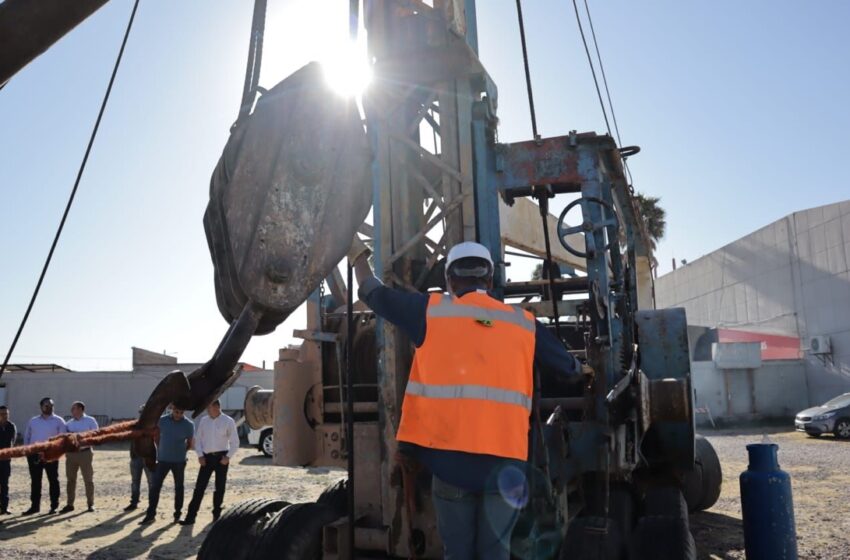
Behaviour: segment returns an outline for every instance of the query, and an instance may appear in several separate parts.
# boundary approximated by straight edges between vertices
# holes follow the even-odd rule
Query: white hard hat
[[[494,268],[494,264],[489,250],[481,244],[474,242],[462,242],[452,247],[448,254],[446,264],[446,269],[447,273],[453,263],[461,259],[470,258],[475,258],[485,260],[489,265],[489,269],[488,273],[492,274]]]

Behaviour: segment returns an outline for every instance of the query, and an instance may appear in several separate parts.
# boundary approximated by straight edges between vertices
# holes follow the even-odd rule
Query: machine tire
[[[258,449],[267,457],[273,457],[273,430],[269,428],[265,430],[261,433],[258,445]]]
[[[834,430],[834,434],[837,439],[850,439],[850,419],[846,418],[842,418],[838,420],[837,419]]]
[[[690,531],[687,518],[683,519],[677,517],[659,515],[661,516],[647,516],[640,519],[635,530],[630,548],[629,560],[657,560],[662,559],[697,560],[696,546],[692,535]]]
[[[695,439],[696,459],[700,464],[702,477],[702,490],[701,497],[694,511],[703,511],[712,507],[718,501],[722,488],[722,470],[719,458],[715,450],[709,441],[702,436],[697,435]]]
[[[316,503],[291,504],[279,511],[263,526],[259,537],[251,549],[249,557],[253,560],[320,560],[322,551],[322,528],[340,517],[330,506]]]
[[[315,503],[330,506],[340,516],[346,515],[348,510],[348,479],[342,479],[329,486],[324,490]]]
[[[697,559],[695,542],[689,528],[688,509],[684,496],[677,487],[657,487],[648,489],[645,501],[645,515],[639,519],[630,543],[630,560],[653,560],[662,559],[693,560]]]
[[[685,473],[682,482],[681,489],[687,505],[689,512],[693,512],[698,511],[699,504],[703,494],[703,488],[704,484],[703,479],[702,464],[696,460],[692,471]]]
[[[621,560],[626,558],[629,543],[635,524],[635,498],[630,485],[612,481],[609,492],[608,506],[608,518],[590,515],[578,517],[569,525],[560,556],[560,560]]]
[[[575,518],[570,524],[558,560],[620,560],[625,557],[623,553],[624,545],[617,523],[610,518],[591,516]]]
[[[198,560],[241,560],[249,558],[248,553],[253,543],[257,538],[259,530],[265,523],[268,517],[285,508],[289,503],[283,500],[263,499],[252,499],[240,503],[226,510],[224,514],[215,522],[204,540],[198,554]]]

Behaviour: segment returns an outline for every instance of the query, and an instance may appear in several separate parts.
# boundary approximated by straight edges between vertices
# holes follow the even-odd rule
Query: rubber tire
[[[645,516],[640,518],[633,534],[629,549],[629,560],[658,560],[662,559],[689,560],[697,560],[695,542],[689,528],[687,505],[681,491],[674,487],[659,487],[648,490],[645,501]]]
[[[672,516],[648,516],[640,519],[634,533],[629,553],[629,560],[697,560],[696,544],[690,531],[687,518],[683,519]]]
[[[267,516],[273,515],[290,504],[284,500],[262,499],[252,499],[236,504],[233,508],[228,508],[222,516],[215,522],[204,540],[197,556],[198,560],[246,560],[252,544],[257,538],[259,531],[267,520]]]
[[[624,545],[621,534],[616,522],[609,518],[592,516],[575,518],[570,524],[559,556],[559,560],[623,560]]]
[[[261,534],[252,547],[249,556],[250,560],[320,560],[322,553],[322,528],[340,518],[331,506],[315,503],[291,504],[276,513],[262,528]]]
[[[681,490],[685,499],[689,512],[693,512],[698,511],[699,505],[702,498],[704,482],[703,481],[703,470],[701,462],[695,461],[694,467],[692,471],[686,473],[683,478],[682,483]]]
[[[844,424],[850,424],[850,419],[846,418],[841,418],[835,422],[834,435],[837,439],[850,439],[850,436],[843,436],[839,435],[839,425]]]
[[[715,450],[709,441],[702,436],[698,435],[695,438],[696,458],[700,462],[702,477],[702,489],[701,498],[698,503],[695,511],[703,511],[709,509],[716,503],[720,496],[722,489],[722,484],[723,478],[721,464],[718,456]]]
[[[329,486],[324,490],[316,501],[316,503],[329,506],[340,516],[348,515],[348,479],[342,479]]]
[[[636,505],[632,487],[628,484],[617,482],[611,482],[609,490],[608,518],[590,515],[577,517],[569,526],[559,558],[563,560],[623,560],[627,557],[628,544],[634,530]]]
[[[265,442],[266,438],[273,438],[273,429],[266,429],[261,433],[260,438],[258,444],[258,449],[267,457],[272,457],[274,453],[269,453],[266,448]]]

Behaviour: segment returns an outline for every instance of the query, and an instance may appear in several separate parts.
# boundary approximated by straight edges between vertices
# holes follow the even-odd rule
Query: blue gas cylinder
[[[790,476],[779,468],[777,455],[778,445],[772,443],[748,444],[749,468],[740,475],[740,485],[746,555],[747,560],[797,560],[797,546]]]

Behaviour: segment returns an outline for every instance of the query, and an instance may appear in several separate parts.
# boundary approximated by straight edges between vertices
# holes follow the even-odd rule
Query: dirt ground
[[[850,519],[846,514],[850,496],[850,442],[835,439],[831,435],[816,439],[800,433],[774,430],[727,430],[703,432],[717,450],[723,468],[723,485],[720,499],[709,511],[691,515],[691,527],[696,540],[700,559],[744,559],[744,541],[741,526],[740,494],[738,477],[747,467],[746,444],[762,442],[765,432],[771,442],[778,444],[780,467],[791,475],[798,543],[799,560],[844,560],[850,558]]]
[[[145,526],[138,525],[144,514],[144,508],[126,513],[122,510],[129,502],[129,487],[130,483],[128,445],[114,445],[95,450],[95,513],[85,513],[85,495],[82,481],[78,478],[75,511],[64,515],[48,515],[47,480],[43,482],[42,513],[23,518],[18,514],[29,507],[29,477],[25,459],[13,459],[10,483],[10,510],[16,515],[0,517],[0,559],[126,560],[135,558],[170,559],[194,558],[212,522],[211,512],[212,480],[195,525],[183,527],[172,522],[173,502],[173,480],[168,476],[162,491],[156,523]],[[225,506],[245,499],[261,497],[280,497],[291,502],[314,501],[324,488],[343,477],[344,471],[325,469],[301,469],[271,466],[271,461],[253,448],[243,446],[229,468]],[[184,513],[191,495],[199,464],[192,457],[186,468]],[[65,504],[64,460],[60,464],[61,506]],[[146,506],[147,484],[142,480],[142,508]]]
[[[194,557],[211,523],[211,486],[195,526],[182,527],[171,522],[173,486],[169,478],[163,490],[157,522],[148,526],[138,526],[144,511],[122,512],[130,496],[127,446],[114,446],[95,450],[96,513],[83,513],[78,507],[85,502],[82,484],[78,482],[77,510],[71,514],[22,517],[17,515],[29,506],[29,481],[25,460],[13,460],[11,482],[11,509],[16,515],[0,518],[0,559],[65,559],[122,560],[134,558],[181,559]],[[850,498],[850,443],[827,437],[814,439],[793,432],[769,430],[769,438],[780,446],[779,456],[781,467],[792,475],[800,560],[836,560],[850,558],[850,519],[845,514]],[[739,431],[723,430],[704,433],[717,449],[722,462],[724,479],[720,500],[710,511],[692,515],[691,524],[702,560],[744,560],[738,476],[747,467],[746,444],[762,441],[764,431],[758,430]],[[243,447],[230,469],[225,505],[256,497],[281,497],[291,502],[312,501],[328,485],[345,476],[340,470],[272,467],[270,461],[254,449]],[[189,461],[186,473],[186,504],[189,500],[197,471],[197,461]],[[60,467],[63,506],[65,492],[64,461]],[[46,479],[41,511],[47,511]],[[143,497],[147,486],[143,481]]]

